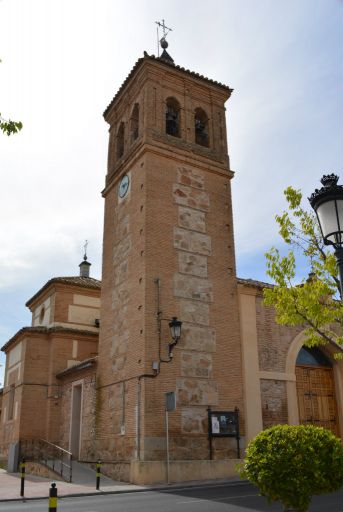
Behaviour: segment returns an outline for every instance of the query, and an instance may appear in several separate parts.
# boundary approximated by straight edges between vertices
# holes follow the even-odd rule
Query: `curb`
[[[58,499],[78,497],[89,496],[109,495],[114,494],[129,494],[143,492],[173,491],[198,488],[214,487],[233,486],[242,486],[250,484],[248,480],[237,480],[239,481],[217,482],[203,484],[199,483],[178,485],[179,484],[170,484],[169,486],[153,487],[149,487],[137,489],[115,490],[107,491],[103,490],[87,492],[71,493],[58,496]],[[22,502],[48,499],[48,496],[38,496],[36,497],[13,498],[5,499],[0,499],[0,503],[9,502]]]

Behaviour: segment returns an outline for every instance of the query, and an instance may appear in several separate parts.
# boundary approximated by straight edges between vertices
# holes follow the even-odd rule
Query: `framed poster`
[[[221,437],[232,437],[236,438],[237,442],[237,455],[240,459],[240,451],[239,442],[240,438],[239,431],[239,411],[237,408],[233,411],[212,411],[209,407],[208,412],[209,442],[210,442],[210,457],[212,460],[212,438]]]
[[[238,417],[238,411],[210,411],[210,434],[213,436],[226,437],[224,436],[237,437],[239,434]]]

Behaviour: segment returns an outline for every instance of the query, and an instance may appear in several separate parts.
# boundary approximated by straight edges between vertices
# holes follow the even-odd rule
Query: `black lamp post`
[[[169,323],[170,330],[171,332],[171,336],[173,341],[169,344],[169,356],[171,359],[172,355],[172,351],[173,349],[180,339],[181,335],[181,330],[182,322],[177,319],[177,317],[172,317],[172,319]]]
[[[335,249],[335,253],[340,274],[341,292],[341,298],[343,298],[343,186],[337,184],[339,178],[334,174],[329,175],[324,175],[321,180],[323,186],[320,190],[316,189],[309,199],[309,201],[317,216],[317,217],[325,245],[332,245]]]

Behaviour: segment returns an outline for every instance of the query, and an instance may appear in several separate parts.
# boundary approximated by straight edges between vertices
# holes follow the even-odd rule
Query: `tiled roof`
[[[253,287],[262,288],[273,288],[274,286],[272,284],[256,280],[250,279],[237,278],[237,283]]]
[[[101,281],[90,277],[71,276],[69,277],[56,277],[51,279],[40,289],[26,302],[26,306],[28,306],[44,291],[52,284],[59,283],[87,288],[92,289],[101,289]]]
[[[57,378],[61,378],[75,371],[80,371],[84,369],[89,368],[93,366],[97,363],[97,356],[82,361],[64,370],[56,375]]]
[[[226,90],[231,94],[233,90],[228,86],[199,74],[190,70],[180,66],[168,60],[157,57],[153,55],[148,55],[148,53],[144,51],[144,57],[138,59],[134,66],[122,84],[110,103],[105,110],[103,115],[106,116],[106,115],[118,96],[124,88],[129,80],[133,75],[139,67],[144,60],[157,61],[167,67],[171,68],[176,69],[185,73],[192,77],[205,81],[210,84],[220,87]]]
[[[81,329],[70,328],[61,326],[49,327],[38,326],[36,327],[23,327],[9,340],[1,347],[1,351],[5,351],[9,346],[12,343],[16,340],[23,334],[44,334],[59,333],[72,334],[92,336],[98,337],[98,332],[94,331],[89,331],[85,329],[81,330]]]

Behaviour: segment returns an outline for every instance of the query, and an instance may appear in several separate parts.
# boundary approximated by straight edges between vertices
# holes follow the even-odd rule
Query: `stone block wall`
[[[177,170],[177,183],[173,188],[174,201],[178,206],[178,227],[174,227],[174,247],[178,252],[178,272],[174,276],[174,295],[181,298],[180,305],[180,313],[183,320],[183,337],[181,357],[181,376],[186,377],[177,379],[176,384],[178,403],[182,406],[181,415],[181,433],[197,435],[190,443],[190,448],[178,451],[193,452],[193,458],[203,458],[208,448],[205,438],[198,435],[206,436],[208,431],[207,418],[207,406],[215,409],[229,397],[219,396],[220,385],[226,384],[218,381],[218,371],[214,372],[213,358],[222,350],[226,350],[225,341],[221,338],[219,348],[217,344],[215,322],[210,320],[215,314],[215,310],[219,297],[214,294],[215,284],[209,275],[209,260],[213,254],[212,245],[216,246],[219,233],[207,226],[210,209],[216,210],[216,206],[211,204],[209,192],[205,188],[205,174],[198,170],[180,166]],[[228,440],[215,439],[214,456],[220,458],[227,457],[230,452]],[[236,339],[236,350],[239,350],[239,338]],[[182,441],[178,439],[173,441],[177,445]],[[183,438],[187,445],[185,434]],[[213,233],[211,238],[209,231]]]
[[[147,269],[147,331],[151,363],[158,343],[154,317],[156,313],[156,291],[153,285],[154,278],[159,277],[161,284],[161,307],[163,319],[178,316],[182,321],[182,339],[175,349],[172,363],[161,364],[161,373],[156,379],[145,383],[145,429],[151,434],[142,440],[142,450],[145,460],[154,460],[165,457],[164,401],[166,392],[175,391],[177,395],[177,410],[169,414],[172,459],[205,459],[209,457],[207,408],[229,410],[239,407],[242,412],[242,428],[244,428],[240,341],[234,255],[230,249],[233,245],[231,226],[231,208],[227,193],[229,181],[225,175],[213,176],[209,170],[196,168],[190,164],[178,164],[168,159],[161,160],[155,157],[149,159],[147,179],[151,186],[148,190],[151,199],[147,219],[147,245],[151,259]],[[219,458],[237,454],[229,441],[216,439],[214,453]],[[167,341],[170,337],[167,322],[162,322],[162,357],[166,358]]]
[[[136,456],[137,444],[137,377],[146,372],[144,319],[145,311],[144,301],[145,287],[145,238],[146,194],[144,158],[130,168],[128,174],[130,182],[129,189],[124,199],[119,197],[118,190],[120,180],[118,175],[106,193],[104,235],[101,324],[97,381],[97,406],[96,443],[97,451],[104,460],[126,460]]]

